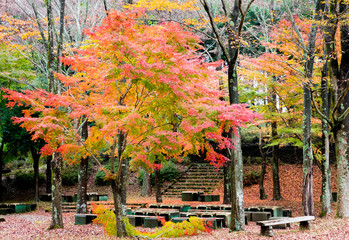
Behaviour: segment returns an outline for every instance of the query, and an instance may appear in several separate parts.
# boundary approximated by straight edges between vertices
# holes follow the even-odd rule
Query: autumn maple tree
[[[231,105],[219,98],[224,93],[217,90],[220,72],[215,71],[215,64],[204,63],[196,53],[200,48],[198,37],[174,23],[167,23],[156,25],[146,25],[142,23],[143,12],[139,10],[123,12],[112,12],[95,31],[87,32],[89,38],[82,49],[76,51],[76,56],[62,58],[62,62],[77,72],[70,77],[56,72],[56,76],[64,86],[64,90],[59,94],[49,93],[43,90],[17,92],[9,91],[7,96],[11,106],[16,103],[30,105],[30,109],[24,111],[25,117],[14,119],[29,131],[34,133],[34,138],[43,138],[47,143],[41,152],[46,155],[59,154],[65,159],[75,161],[84,156],[91,156],[99,163],[98,156],[101,150],[107,148],[110,156],[111,170],[107,171],[106,177],[111,183],[114,201],[118,237],[126,235],[125,227],[121,220],[124,215],[123,192],[124,178],[126,161],[133,160],[129,163],[155,169],[161,167],[161,163],[171,157],[175,158],[190,153],[200,154],[202,150],[206,149],[207,160],[219,166],[227,160],[223,155],[216,153],[207,140],[218,142],[219,148],[229,148],[233,147],[231,139],[222,137],[222,132],[242,126],[257,116],[243,105]],[[83,140],[78,132],[85,122],[89,123],[89,136]],[[118,161],[118,169],[114,168],[114,161]],[[33,114],[39,114],[38,118]]]

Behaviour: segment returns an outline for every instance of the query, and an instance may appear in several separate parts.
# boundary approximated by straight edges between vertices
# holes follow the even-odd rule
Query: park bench
[[[282,224],[295,223],[299,222],[300,224],[300,228],[303,229],[309,229],[310,227],[310,221],[314,220],[316,218],[313,216],[303,216],[299,217],[294,217],[271,220],[263,221],[258,221],[257,224],[261,226],[261,235],[266,236],[272,237],[274,235],[273,232],[273,226]]]
[[[76,214],[74,215],[75,219],[75,225],[84,225],[92,223],[92,222],[96,217],[97,219],[97,214]]]
[[[213,202],[220,201],[220,195],[215,195],[205,194],[201,194],[203,195],[199,195],[199,201],[202,202]]]
[[[199,201],[200,195],[202,195],[205,193],[198,191],[183,191],[182,194],[182,201]]]

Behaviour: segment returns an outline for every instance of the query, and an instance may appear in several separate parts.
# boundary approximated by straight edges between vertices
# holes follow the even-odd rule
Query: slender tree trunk
[[[54,76],[53,72],[54,58],[54,20],[52,8],[52,0],[46,0],[47,16],[47,20],[48,40],[47,59],[47,66],[49,85],[49,92],[55,92]]]
[[[337,205],[337,217],[342,218],[349,218],[349,190],[348,192],[349,184],[349,154],[348,147],[349,141],[348,143],[347,135],[349,131],[348,127],[343,123],[341,127],[337,134],[336,141],[337,163],[337,192],[338,196]]]
[[[148,172],[144,170],[143,181],[142,185],[142,189],[141,196],[151,196],[152,192],[151,183],[151,174]]]
[[[128,168],[128,159],[126,159],[123,161],[122,170],[122,177],[121,181],[122,181],[121,185],[122,189],[122,202],[125,206],[126,205],[127,197],[127,184]]]
[[[232,155],[231,172],[232,189],[231,196],[232,200],[231,223],[231,231],[243,231],[245,228],[245,214],[244,207],[243,184],[243,164],[241,146],[240,130],[237,128],[237,133],[233,134],[232,138],[235,143],[235,150]]]
[[[267,197],[266,193],[265,192],[264,185],[264,181],[266,173],[266,158],[264,155],[262,158],[261,173],[259,181],[260,198],[262,200],[266,199]]]
[[[231,204],[231,170],[231,166],[229,164],[225,164],[223,167],[224,185],[224,189],[223,204]]]
[[[326,119],[322,118],[322,131],[323,145],[322,150],[324,159],[321,163],[322,181],[321,203],[321,212],[320,216],[326,216],[332,212],[331,203],[332,198],[331,189],[331,181],[330,158],[330,149],[329,128],[328,123]],[[329,101],[327,81],[328,73],[328,59],[327,52],[325,46],[325,51],[326,61],[323,67],[322,73],[321,86],[322,92],[321,90],[322,102],[322,112],[329,120]]]
[[[264,185],[264,180],[266,172],[266,154],[263,150],[262,143],[262,134],[260,130],[259,133],[259,150],[262,158],[261,167],[261,173],[259,181],[260,199],[263,200],[267,198],[267,196],[265,192]]]
[[[245,214],[244,207],[243,184],[243,162],[241,146],[241,139],[240,130],[238,127],[235,132],[231,130],[231,139],[233,139],[235,150],[231,149],[232,150],[231,159],[231,200],[232,204],[231,219],[231,225],[230,229],[233,231],[243,231],[245,228]],[[230,104],[234,104],[239,103],[238,86],[238,80],[236,72],[235,64],[229,66],[228,73]]]
[[[278,154],[279,146],[277,145],[272,147],[272,162],[271,160],[272,165],[272,169],[273,187],[273,200],[278,200],[282,199],[280,183],[279,172],[279,158]],[[272,139],[276,139],[278,137],[277,128],[277,124],[274,120],[271,124]],[[276,106],[276,94],[273,92],[271,97],[275,105]],[[277,111],[276,107],[274,109],[275,113]]]
[[[46,171],[46,193],[48,194],[52,192],[52,169],[51,165],[52,161],[52,156],[47,156],[46,162],[47,166]]]
[[[87,201],[87,192],[88,172],[88,165],[89,159],[87,156],[86,158],[82,158],[79,165],[78,180],[78,197],[77,204],[76,213],[86,213],[88,212]]]
[[[223,174],[224,187],[223,204],[231,204],[231,167],[228,163],[223,166]],[[229,160],[231,157],[228,151],[226,150],[224,150],[224,154]],[[230,134],[225,132],[221,135],[223,135],[223,137],[228,137],[229,135]]]
[[[80,160],[78,176],[78,196],[76,212],[79,213],[86,213],[88,212],[87,201],[87,192],[88,172],[88,167],[89,159],[90,158],[86,157]],[[84,118],[83,116],[82,121],[84,121],[83,125],[81,129],[81,137],[82,141],[86,141],[88,137],[88,125],[86,120],[85,122],[85,116]]]
[[[330,120],[330,107],[331,100],[330,95],[328,90],[327,77],[337,86],[338,73],[339,75],[338,63],[336,51],[336,47],[335,34],[337,27],[337,23],[336,18],[328,17],[335,14],[335,8],[333,3],[328,3],[322,2],[321,8],[326,10],[323,17],[327,24],[323,26],[324,42],[324,53],[326,61],[323,67],[322,74],[321,86],[322,104],[322,113]],[[322,177],[321,212],[320,216],[326,216],[332,211],[331,204],[332,197],[331,190],[331,174],[329,160],[330,145],[329,132],[329,124],[326,119],[322,119],[323,144],[323,148],[324,160],[321,165]],[[335,92],[334,96],[338,95]]]
[[[110,160],[111,166],[111,173],[116,175],[115,179],[111,180],[111,187],[113,195],[114,204],[116,220],[117,236],[122,237],[128,236],[127,235],[124,222],[122,220],[126,215],[126,206],[123,202],[123,191],[126,189],[121,186],[126,183],[122,180],[126,179],[122,175],[124,171],[122,170],[125,159],[122,156],[124,150],[126,145],[126,137],[124,132],[120,131],[115,138],[113,144],[111,148],[111,156]],[[117,144],[118,150],[118,168],[115,172],[115,150]]]
[[[303,121],[303,190],[302,201],[303,211],[304,215],[309,216],[314,216],[313,188],[313,158],[311,140],[311,95],[310,88],[305,85],[303,89],[304,93],[304,98]]]
[[[303,212],[305,216],[309,215],[314,216],[313,186],[313,159],[314,161],[311,139],[311,123],[312,113],[311,90],[311,86],[313,74],[314,58],[316,35],[317,35],[318,23],[312,23],[308,39],[307,49],[304,53],[304,58],[306,61],[304,71],[305,69],[305,77],[307,81],[303,86],[304,101],[303,108],[303,193],[302,200]],[[320,12],[323,12],[324,5],[322,0],[318,0],[315,2],[315,6],[314,13],[312,18],[315,22],[321,19]]]
[[[339,90],[341,95],[345,95],[339,107],[338,113],[338,117],[343,119],[339,130],[337,136],[337,188],[338,194],[337,213],[337,217],[342,218],[349,218],[349,117],[347,113],[349,106],[349,93],[344,94],[348,86],[349,72],[349,28],[346,24],[342,24],[340,28],[341,38],[341,49],[342,55],[340,69],[340,77],[338,85]],[[348,10],[349,7],[346,3],[342,2],[340,4],[340,11],[342,14]]]
[[[160,169],[157,168],[154,170],[155,174],[155,182],[156,198],[156,202],[158,203],[162,203],[161,186],[161,178]],[[158,163],[157,161],[156,163]]]
[[[32,155],[33,161],[34,175],[35,185],[34,198],[34,202],[38,202],[39,200],[39,162],[41,154],[38,153],[35,148],[31,147],[30,150]]]
[[[3,152],[4,144],[2,140],[0,147],[0,202],[2,202],[3,198],[2,178],[3,172]]]
[[[62,207],[62,181],[61,177],[62,163],[62,158],[59,153],[54,153],[52,159],[52,171],[53,175],[52,182],[52,191],[53,189],[52,196],[52,210],[51,208],[52,213],[51,224],[49,228],[49,229],[62,228],[63,228]]]

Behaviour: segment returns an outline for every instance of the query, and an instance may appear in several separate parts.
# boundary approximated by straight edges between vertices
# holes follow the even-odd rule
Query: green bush
[[[166,181],[172,181],[179,177],[180,172],[177,167],[175,163],[171,161],[167,161],[169,162],[164,163],[162,168],[160,170],[161,181],[162,183]],[[137,178],[139,184],[142,185],[144,176],[144,170],[141,170],[138,175]],[[152,181],[152,185],[155,185],[155,175],[153,172],[151,176]]]
[[[62,170],[62,185],[67,186],[73,186],[78,183],[78,176],[79,168],[79,164],[74,164],[70,165],[65,165]],[[88,175],[89,175],[92,169],[92,165],[90,162],[92,161],[90,161],[88,167]]]
[[[64,167],[63,166],[62,173],[62,185],[67,186],[74,186],[77,182],[78,184],[78,177],[79,165],[77,164],[73,164],[75,165],[68,165]]]
[[[259,178],[260,180],[261,173],[260,171],[256,172],[252,170],[250,171],[246,174],[244,174],[244,177],[243,182],[244,186],[250,186],[256,184],[260,183],[259,182]]]
[[[105,172],[102,170],[98,170],[95,177],[95,184],[99,186],[106,186],[110,184],[110,182],[105,180]],[[110,165],[111,167],[110,163],[109,163],[104,166],[105,168],[110,170]],[[118,162],[115,162],[115,169],[119,168],[118,167]]]
[[[35,186],[34,171],[32,170],[30,171],[20,171],[15,174],[14,184],[16,188],[23,189],[30,188]],[[43,183],[45,180],[45,176],[44,174],[39,172],[39,185]]]
[[[171,161],[168,161],[168,162],[164,164],[163,168],[161,168],[160,173],[162,181],[162,182],[167,181],[172,181],[178,177],[179,177],[180,172],[177,167],[175,163]]]

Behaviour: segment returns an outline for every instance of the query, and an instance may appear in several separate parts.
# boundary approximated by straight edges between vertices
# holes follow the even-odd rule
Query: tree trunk
[[[30,148],[33,160],[34,175],[35,185],[34,198],[34,202],[38,202],[39,200],[39,162],[41,154],[38,153],[35,148],[32,147]]]
[[[231,204],[231,171],[231,167],[228,163],[223,166],[224,182],[224,189],[223,204]]]
[[[78,180],[78,195],[77,204],[76,213],[86,213],[88,212],[87,201],[87,192],[88,172],[88,165],[89,159],[87,156],[86,158],[82,158],[79,165]]]
[[[155,181],[156,197],[156,202],[158,203],[162,203],[161,186],[161,179],[160,170],[161,169],[157,168],[154,170],[155,174]],[[157,161],[156,163],[158,163]]]
[[[52,161],[52,156],[47,156],[46,163],[47,163],[46,174],[46,193],[48,194],[52,192],[52,169],[51,165]]]
[[[87,156],[86,158],[82,158],[79,165],[78,180],[78,195],[76,212],[79,213],[86,213],[88,212],[87,201],[87,192],[88,172],[88,167],[89,159]],[[88,125],[86,120],[85,117],[82,117],[83,124],[81,128],[81,139],[84,143],[88,137]]]
[[[235,149],[232,154],[231,171],[231,182],[232,190],[231,194],[232,202],[231,221],[231,225],[230,229],[233,231],[243,231],[245,228],[245,214],[244,207],[243,184],[243,161],[242,157],[241,144],[240,131],[241,130],[237,129],[237,133],[233,134],[232,138],[235,144]]]
[[[321,211],[320,216],[328,216],[332,212],[331,203],[332,198],[331,189],[331,180],[330,157],[330,146],[329,131],[329,127],[328,123],[326,119],[322,118],[322,137],[323,143],[322,152],[325,159],[321,162],[322,182],[322,190],[320,199],[321,201]],[[330,109],[327,79],[328,75],[328,57],[325,45],[325,51],[326,61],[323,67],[322,73],[321,86],[322,92],[321,90],[322,106],[322,112],[329,120],[329,107]]]
[[[279,175],[279,159],[278,152],[279,148],[278,145],[272,147],[272,168],[273,188],[273,200],[278,200],[283,199],[281,195],[281,191]],[[278,137],[277,130],[277,124],[274,120],[271,124],[272,132],[272,138],[274,139]],[[273,96],[273,100],[276,101],[276,98],[274,93]]]
[[[259,181],[259,187],[260,195],[260,199],[263,200],[267,198],[267,196],[265,192],[264,185],[264,180],[266,172],[266,157],[264,156],[263,155],[262,160],[261,173]]]
[[[310,89],[306,84],[303,89],[304,93],[304,98],[303,121],[303,193],[302,198],[303,214],[306,216],[314,216],[313,188],[313,157],[311,141],[311,109],[312,111],[311,102],[311,94]]]
[[[128,159],[126,159],[123,161],[122,168],[122,176],[121,181],[122,181],[121,185],[122,191],[122,204],[126,205],[127,197],[127,183],[128,167]]]
[[[152,192],[151,183],[151,174],[148,172],[144,170],[143,181],[142,185],[142,189],[141,196],[151,196]]]
[[[124,222],[122,220],[126,215],[126,205],[123,204],[123,196],[124,196],[123,192],[125,188],[121,186],[125,184],[124,179],[126,179],[122,174],[124,173],[123,166],[125,159],[123,159],[122,155],[126,145],[126,137],[124,132],[120,131],[115,137],[111,149],[111,155],[110,159],[111,167],[111,174],[116,175],[115,179],[111,180],[111,185],[113,196],[115,212],[116,219],[117,237],[123,237],[127,236]],[[118,150],[118,168],[115,172],[115,150],[117,144]],[[126,171],[127,173],[127,168]]]
[[[231,204],[231,164],[227,163],[224,165],[223,166],[223,171],[224,191],[223,200],[223,204]],[[224,151],[224,155],[227,159],[231,159],[231,157],[228,150],[225,149]],[[224,137],[230,137],[228,136],[232,134],[228,132],[223,132],[222,135]],[[223,100],[225,99],[220,99]]]
[[[235,144],[235,149],[231,149],[232,152],[231,157],[231,200],[232,204],[231,219],[231,225],[230,230],[235,231],[243,231],[245,228],[245,213],[244,208],[243,185],[243,162],[241,146],[241,139],[240,130],[238,127],[235,132],[230,129],[231,138]],[[229,65],[228,72],[228,83],[230,104],[239,104],[238,81],[236,70],[236,59]],[[232,55],[237,57],[238,52],[238,48],[230,50]],[[233,41],[235,39],[229,39],[229,41]]]
[[[3,198],[3,193],[2,182],[3,166],[3,151],[4,145],[2,140],[0,147],[0,202],[2,202]]]
[[[47,54],[47,68],[49,84],[49,92],[55,93],[54,75],[53,71],[54,57],[54,20],[52,8],[52,0],[46,0],[47,16],[48,45]]]
[[[349,216],[349,160],[348,141],[347,136],[349,129],[344,123],[341,128],[338,132],[336,139],[337,163],[337,192],[338,196],[337,211],[337,217],[342,218],[348,218]]]
[[[113,196],[115,212],[116,220],[117,236],[119,237],[123,237],[127,236],[127,232],[126,231],[124,222],[122,220],[126,215],[126,204],[125,206],[122,202],[122,189],[119,184],[118,185],[114,179],[112,182],[111,180],[111,185]]]
[[[262,134],[260,129],[259,134],[259,150],[262,158],[261,167],[261,173],[259,181],[260,199],[263,200],[267,198],[267,196],[265,192],[264,185],[264,180],[266,172],[266,154],[263,150],[262,143]]]
[[[344,97],[342,102],[339,107],[338,114],[339,117],[343,117],[340,128],[337,135],[337,188],[338,194],[337,213],[337,217],[341,218],[345,218],[349,217],[349,133],[349,117],[346,112],[349,107],[349,95],[347,92]],[[349,26],[343,24],[340,28],[341,38],[341,49],[342,55],[340,69],[340,77],[338,87],[340,91],[340,94],[342,94],[348,86],[349,72]],[[342,2],[341,1],[340,8],[340,12],[343,13],[347,11],[349,6]]]
[[[62,228],[63,228],[62,207],[61,203],[62,201],[62,181],[61,177],[62,163],[62,158],[59,153],[54,153],[52,157],[52,184],[53,182],[52,188],[53,192],[52,193],[52,210],[51,208],[52,214],[51,224],[49,228],[49,229]]]

